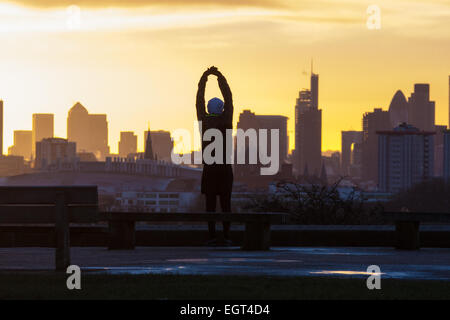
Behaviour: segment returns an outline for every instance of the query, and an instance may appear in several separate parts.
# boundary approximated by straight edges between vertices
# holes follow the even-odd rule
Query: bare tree
[[[365,201],[360,190],[353,188],[346,196],[341,196],[338,188],[342,180],[342,178],[329,185],[314,183],[303,184],[299,183],[282,183],[278,184],[279,191],[274,194],[265,195],[253,198],[251,204],[246,208],[261,212],[265,211],[269,212],[285,212],[290,214],[290,219],[292,223],[305,224],[354,224],[373,223],[380,220],[377,214],[381,209],[376,206],[372,208],[365,206]]]

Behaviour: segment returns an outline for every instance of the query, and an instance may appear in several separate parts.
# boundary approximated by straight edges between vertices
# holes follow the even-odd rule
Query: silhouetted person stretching
[[[203,73],[198,85],[198,89],[196,101],[197,117],[201,124],[201,135],[202,137],[206,130],[214,128],[221,131],[223,139],[223,159],[222,164],[216,163],[210,164],[206,164],[203,156],[203,170],[201,186],[201,193],[206,195],[206,212],[216,212],[216,200],[219,195],[222,212],[231,212],[231,196],[233,180],[233,173],[231,164],[227,164],[226,139],[226,129],[232,129],[233,109],[232,94],[228,84],[224,76],[220,73],[216,67],[212,67]],[[219,86],[223,96],[224,101],[218,98],[214,98],[209,101],[207,106],[208,112],[205,111],[205,87],[209,75],[213,75],[217,76]],[[208,245],[214,245],[217,243],[216,237],[215,222],[208,222],[209,238]],[[230,222],[223,222],[223,233],[226,246],[232,243],[229,239]],[[204,141],[202,138],[202,150],[214,141]]]

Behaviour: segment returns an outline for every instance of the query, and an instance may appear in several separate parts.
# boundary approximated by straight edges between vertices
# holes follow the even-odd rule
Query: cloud
[[[278,0],[129,0],[123,1],[125,0],[10,0],[10,2],[26,6],[43,8],[66,7],[72,5],[76,5],[82,7],[96,8],[107,7],[129,7],[152,6],[210,6],[243,7],[247,6],[256,7],[279,7],[283,6],[282,1]]]

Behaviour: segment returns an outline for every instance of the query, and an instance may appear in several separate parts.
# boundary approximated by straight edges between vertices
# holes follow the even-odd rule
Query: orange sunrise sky
[[[241,110],[250,109],[258,114],[279,114],[289,117],[290,148],[294,148],[294,105],[300,89],[309,87],[310,60],[314,58],[314,71],[319,74],[319,106],[323,111],[322,150],[340,150],[341,130],[360,130],[363,113],[377,107],[387,109],[396,90],[401,89],[408,98],[416,82],[430,83],[432,100],[436,101],[436,124],[448,124],[449,105],[448,78],[450,71],[450,1],[342,0],[222,0],[218,1],[198,0],[129,0],[72,1],[60,0],[17,0],[0,2],[0,98],[5,102],[4,153],[13,142],[13,130],[31,130],[32,113],[55,113],[55,136],[66,138],[67,111],[78,100],[92,113],[107,113],[109,124],[109,144],[112,152],[116,152],[120,131],[135,131],[139,137],[139,148],[143,150],[143,132],[150,120],[151,130],[186,128],[192,131],[195,118],[195,97],[198,80],[205,69],[214,64],[227,78],[233,93],[236,123]],[[369,30],[366,25],[368,6],[373,4],[381,8],[381,30]],[[208,82],[207,99],[219,94],[216,80]]]

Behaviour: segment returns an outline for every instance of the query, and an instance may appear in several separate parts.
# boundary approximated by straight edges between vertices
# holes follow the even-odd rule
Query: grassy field
[[[200,276],[162,275],[104,275],[86,274],[82,275],[81,290],[68,290],[66,286],[67,274],[45,273],[0,273],[0,299],[170,299],[299,299],[450,299],[450,282],[434,281],[399,280],[385,279],[381,282],[382,290],[367,290],[365,279],[346,279],[306,277],[289,278],[285,277]]]

